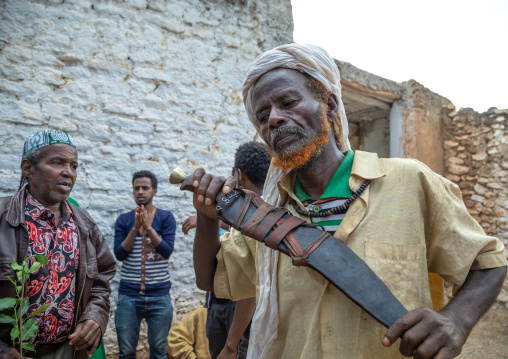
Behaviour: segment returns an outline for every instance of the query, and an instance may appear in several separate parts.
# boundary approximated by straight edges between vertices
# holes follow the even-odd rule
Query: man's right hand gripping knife
[[[270,248],[291,257],[295,266],[308,266],[328,280],[343,293],[374,318],[386,327],[390,327],[399,317],[408,312],[404,307],[379,278],[361,259],[344,244],[320,228],[288,213],[286,209],[272,206],[263,201],[256,193],[242,189],[235,188],[232,192],[227,195],[221,192],[216,197],[217,218],[238,230],[243,234],[263,243]],[[180,190],[194,191],[192,184],[192,176],[186,176],[181,169],[177,168],[171,173],[170,180],[171,184],[181,184]]]

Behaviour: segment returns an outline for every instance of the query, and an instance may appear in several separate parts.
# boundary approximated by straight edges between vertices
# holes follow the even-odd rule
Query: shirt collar
[[[355,157],[353,163],[349,184],[352,191],[358,190],[362,183],[366,180],[372,180],[386,176],[385,171],[377,154],[368,152],[360,151],[355,151]]]
[[[39,218],[43,216],[49,218],[54,219],[54,214],[37,200],[36,198],[29,193],[27,188],[26,193],[25,212],[30,214],[31,217],[35,218]],[[71,219],[72,215],[72,211],[66,200],[63,206],[61,206],[61,211],[62,211],[61,215],[62,223],[65,223]],[[35,207],[40,211],[31,211]]]

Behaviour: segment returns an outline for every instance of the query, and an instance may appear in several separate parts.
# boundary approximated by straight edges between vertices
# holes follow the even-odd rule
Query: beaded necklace
[[[357,191],[353,192],[350,198],[346,200],[343,204],[335,207],[326,209],[322,209],[318,211],[311,211],[303,210],[299,207],[294,199],[291,199],[291,202],[297,213],[303,216],[313,218],[315,217],[322,218],[337,214],[342,214],[346,212],[351,205],[360,195],[370,183],[370,180],[366,180],[360,187]]]

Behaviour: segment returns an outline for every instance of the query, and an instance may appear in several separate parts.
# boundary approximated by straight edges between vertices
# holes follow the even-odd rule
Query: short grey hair
[[[40,160],[41,148],[34,150],[27,154],[24,160],[28,160],[32,165],[36,166],[39,164]],[[20,184],[18,189],[21,189],[24,185],[28,183],[28,178],[21,173],[21,175]]]

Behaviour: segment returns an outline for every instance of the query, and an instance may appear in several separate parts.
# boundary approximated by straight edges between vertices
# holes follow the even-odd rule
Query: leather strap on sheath
[[[245,195],[244,200],[240,209],[238,212],[232,225],[233,225],[234,228],[240,228],[240,226],[243,220],[251,202],[252,196],[250,193],[245,193]]]
[[[276,250],[282,241],[287,248],[290,256],[295,266],[305,266],[309,255],[326,239],[330,236],[327,232],[324,232],[306,248],[303,251],[292,232],[296,228],[300,226],[311,226],[305,220],[292,216],[285,220],[283,216],[288,213],[284,208],[275,208],[265,202],[255,193],[251,191],[242,190],[246,194],[232,224],[236,228],[241,228],[241,232],[243,234],[259,241],[263,242],[270,248]],[[241,225],[251,203],[257,208],[242,228]],[[269,231],[273,232],[268,235]]]
[[[271,211],[262,221],[257,227],[253,234],[252,238],[265,238],[269,232],[274,226],[287,212],[284,208],[272,208]]]
[[[291,231],[290,233],[287,234],[285,243],[289,251],[290,255],[292,259],[293,265],[298,266],[305,266],[306,264],[305,258],[303,256],[303,252],[294,235]]]
[[[302,252],[297,258],[300,260],[306,261],[307,257],[316,249],[318,248],[321,243],[329,237],[331,237],[331,235],[327,232],[323,232],[320,237],[319,237]],[[293,258],[293,262],[295,262],[296,258]]]
[[[265,203],[257,193],[249,190],[243,189],[243,192],[251,195],[252,199],[252,203],[257,207],[259,207],[264,203]]]
[[[249,219],[249,222],[245,226],[247,227],[246,231],[250,233],[251,231],[266,215],[272,207],[262,200],[258,194],[252,191],[243,189],[242,191],[245,193],[245,197],[241,207],[236,216],[234,221],[232,225],[235,228],[240,228],[243,220],[250,206],[251,202],[258,208],[257,215],[253,218]],[[261,212],[259,212],[260,207],[265,207]],[[242,228],[242,233],[244,233]],[[267,210],[266,212],[263,210]],[[246,234],[248,236],[250,234]]]
[[[277,227],[269,236],[265,241],[265,245],[272,249],[277,249],[279,244],[290,231],[302,224],[307,222],[297,217],[291,217],[285,221],[279,222]]]
[[[263,203],[256,211],[252,216],[247,222],[241,231],[242,234],[248,236],[252,236],[253,232],[264,218],[269,214],[273,207],[267,203]]]

